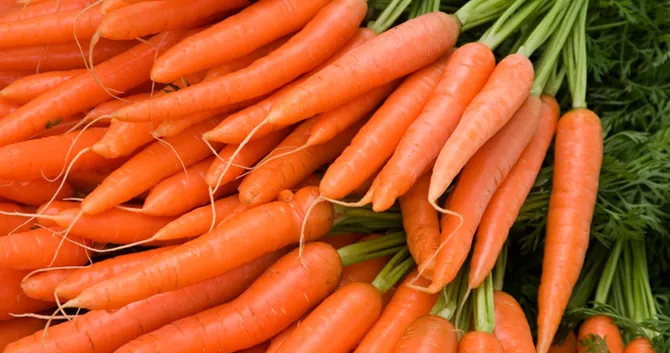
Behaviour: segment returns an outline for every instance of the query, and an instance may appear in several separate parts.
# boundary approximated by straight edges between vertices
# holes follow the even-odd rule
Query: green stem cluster
[[[527,0],[515,0],[500,16],[496,21],[485,33],[479,41],[493,50],[498,47],[501,43],[531,18],[538,15],[543,7],[550,1],[546,0],[531,0],[529,4]]]
[[[382,212],[378,213],[366,208],[351,208],[338,205],[334,205],[336,218],[334,221],[330,234],[354,233],[372,233],[380,231],[385,231],[391,229],[402,229],[402,215],[398,212]]]
[[[587,68],[586,28],[586,23],[588,7],[588,1],[582,0],[583,4],[579,9],[578,17],[570,34],[570,37],[562,52],[564,62],[567,67],[568,84],[572,97],[572,108],[586,108]]]
[[[397,232],[374,239],[356,243],[343,247],[338,250],[343,266],[347,266],[368,260],[376,258],[395,254],[405,248],[406,240],[405,232]]]
[[[448,284],[444,287],[439,297],[437,302],[433,307],[431,311],[431,315],[437,315],[454,323],[460,338],[464,333],[469,331],[470,325],[470,321],[472,317],[472,302],[469,298],[469,290],[467,273],[469,270],[469,266],[466,262],[462,267],[455,278]]]
[[[409,14],[409,18],[412,19],[427,13],[440,11],[440,0],[417,0],[413,2],[412,7]]]
[[[513,0],[470,0],[457,11],[456,11],[455,15],[461,23],[461,31],[464,32],[478,26],[498,19],[503,12],[515,1]]]
[[[480,286],[474,290],[474,326],[476,331],[492,333],[495,325],[494,297],[493,280],[492,274],[490,274]]]
[[[412,0],[391,0],[387,6],[384,9],[377,19],[368,23],[368,27],[377,33],[381,33],[389,29],[397,20],[403,13],[412,2]]]
[[[372,283],[382,294],[386,292],[390,289],[412,269],[416,265],[406,246],[397,251],[395,254],[379,273]]]

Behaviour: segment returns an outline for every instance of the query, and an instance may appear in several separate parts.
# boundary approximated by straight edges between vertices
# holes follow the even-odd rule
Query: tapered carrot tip
[[[64,308],[79,308],[81,307],[81,303],[79,299],[79,297],[76,298],[68,301],[66,303],[61,306]]]

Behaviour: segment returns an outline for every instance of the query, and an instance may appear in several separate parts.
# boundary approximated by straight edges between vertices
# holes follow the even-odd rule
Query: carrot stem
[[[492,275],[490,273],[480,287],[475,289],[474,298],[474,326],[476,331],[492,333],[495,325],[495,317]]]
[[[499,255],[492,273],[493,283],[493,289],[498,291],[502,291],[507,260],[508,250],[508,243],[506,242],[503,247]]]
[[[463,32],[487,22],[496,19],[503,12],[507,9],[510,4],[511,0],[470,0],[457,11],[456,11],[455,15],[460,21],[462,25],[461,30]]]
[[[583,1],[580,6],[574,6],[578,8],[579,12],[576,18],[574,26],[566,26],[571,29],[569,41],[563,48],[563,57],[568,69],[568,83],[572,97],[572,108],[586,108],[587,66],[586,31],[586,20],[588,8],[588,1]]]
[[[545,86],[544,91],[548,95],[555,96],[562,85],[567,73],[567,69],[565,65],[560,65],[560,69],[557,69],[559,65],[555,65],[555,67],[550,76]]]
[[[594,300],[596,303],[607,304],[613,280],[621,254],[623,243],[623,239],[619,239],[614,245],[608,258],[601,276],[602,276],[596,289],[596,292]]]
[[[393,287],[396,283],[406,275],[415,264],[413,258],[410,256],[409,249],[405,246],[398,251],[384,267],[373,281],[372,284],[374,286],[383,294]]]
[[[548,1],[546,0],[533,0],[527,4],[527,0],[515,0],[487,31],[483,35],[479,42],[487,46],[493,50],[496,48],[513,33],[533,15],[537,13],[539,9]]]
[[[356,243],[343,247],[338,250],[343,266],[346,266],[374,258],[393,254],[400,250],[398,247],[406,243],[406,238],[404,232],[397,232],[374,239]]]
[[[405,10],[412,2],[412,0],[392,0],[389,4],[379,16],[375,21],[371,21],[368,23],[368,27],[377,33],[381,33],[389,29],[402,14]]]
[[[570,0],[557,0],[543,19],[533,31],[526,42],[521,47],[516,53],[529,57],[550,37],[559,26],[566,31],[570,31],[571,27],[562,21],[570,4]],[[577,0],[578,3],[581,0]]]

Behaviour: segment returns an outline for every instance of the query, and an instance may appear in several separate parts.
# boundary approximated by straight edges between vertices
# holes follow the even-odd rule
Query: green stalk
[[[504,12],[513,0],[470,0],[457,11],[456,11],[455,15],[460,21],[462,26],[461,31],[465,31],[478,25],[488,21],[488,20],[496,18],[503,12]]]
[[[613,279],[616,272],[624,241],[623,239],[619,239],[615,244],[606,263],[596,290],[595,298],[594,299],[596,303],[607,304]]]
[[[630,242],[631,253],[634,254],[633,280],[635,281],[635,291],[636,297],[634,303],[639,306],[638,311],[640,316],[635,320],[639,323],[648,320],[657,319],[658,315],[658,311],[656,308],[656,303],[650,286],[648,269],[646,251],[644,240],[639,240],[635,239]],[[660,335],[660,333],[652,330],[645,329],[644,332],[651,340]]]
[[[482,285],[474,290],[474,325],[476,331],[492,333],[495,325],[494,298],[492,274],[490,274],[482,284]]]
[[[381,256],[385,256],[398,251],[398,247],[406,243],[406,238],[403,232],[396,233],[384,236],[374,239],[353,244],[343,247],[338,250],[343,266],[346,266],[364,261]]]
[[[563,50],[563,56],[568,68],[568,82],[573,101],[572,108],[586,108],[587,68],[586,31],[586,22],[588,7],[588,1],[584,1],[582,5],[574,26],[570,34],[570,38]]]
[[[404,277],[415,264],[413,259],[411,256],[407,247],[403,247],[398,251],[384,267],[377,276],[372,283],[382,294],[384,293],[394,286],[400,279]]]
[[[555,96],[560,88],[566,76],[567,70],[566,66],[560,66],[560,70],[557,70],[558,62],[550,75],[548,81],[545,86],[544,91],[547,94],[551,96]]]
[[[566,12],[566,9],[570,7],[570,0],[556,0],[554,4],[547,14],[531,34],[528,39],[517,52],[529,58],[554,32],[559,25],[564,30],[569,31],[571,27],[572,22],[566,23],[561,23]]]
[[[392,0],[389,4],[375,21],[371,21],[368,23],[368,27],[377,33],[381,33],[389,29],[397,20],[402,14],[405,10],[412,2],[412,0]]]
[[[464,272],[460,270],[455,279],[444,287],[438,301],[431,311],[431,314],[438,315],[452,322],[458,308],[459,300],[459,295],[464,276]]]
[[[526,4],[527,0],[515,0],[512,4],[485,33],[479,41],[493,50],[497,47],[523,24],[526,23],[531,16],[537,13],[547,0],[531,0],[530,3]]]
[[[599,243],[596,243],[595,248],[588,254],[579,279],[572,293],[567,308],[572,309],[581,308],[585,306],[588,300],[591,296],[598,283],[598,279],[601,275],[603,266],[608,257],[608,249],[603,245]]]
[[[496,262],[495,266],[492,273],[493,285],[494,290],[502,291],[504,282],[504,278],[507,260],[508,250],[508,244],[509,243],[505,242]]]

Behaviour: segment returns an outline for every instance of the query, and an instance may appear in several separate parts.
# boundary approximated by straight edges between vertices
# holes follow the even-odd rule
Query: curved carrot
[[[0,237],[3,237],[7,235],[11,232],[19,232],[17,233],[28,231],[33,225],[33,223],[29,222],[29,217],[0,214]],[[17,212],[21,213],[30,212],[21,206],[10,202],[0,202],[0,211],[8,213],[13,213]]]
[[[52,303],[33,299],[27,296],[23,291],[20,284],[24,277],[30,273],[28,271],[24,271],[0,269],[0,322],[7,320],[13,319],[12,314],[34,313],[52,307]]]
[[[68,71],[53,71],[44,73],[40,73],[23,77],[15,81],[0,91],[0,96],[18,104],[25,104],[52,88],[57,86],[73,77],[83,74],[84,70],[70,70]]]
[[[46,272],[38,273],[26,279],[21,285],[24,292],[28,297],[48,302],[54,302],[55,289],[62,281],[76,271],[75,269],[60,269]]]
[[[436,60],[447,52],[455,43],[459,28],[458,21],[453,17],[440,12],[433,12],[408,21],[368,41],[355,50],[343,56],[302,83],[288,95],[275,104],[267,118],[270,124],[288,125],[334,108],[355,98],[370,90],[414,71]],[[425,38],[432,38],[427,44]]]
[[[458,346],[458,353],[478,353],[482,352],[493,353],[503,353],[504,349],[498,340],[491,334],[484,332],[472,331],[465,334],[460,340]]]
[[[336,287],[341,271],[341,262],[338,254],[331,246],[321,243],[312,243],[305,245],[301,257],[297,248],[277,261],[246,291],[234,301],[175,322],[125,345],[116,353],[139,353],[160,351],[164,353],[206,351],[232,352],[253,346],[275,336],[321,301]],[[207,331],[201,330],[203,326],[208,327]]]
[[[347,352],[354,348],[359,339],[361,339],[378,318],[381,312],[382,306],[381,294],[378,289],[370,284],[357,282],[343,287],[327,298],[306,317],[279,349],[277,353],[326,352]]]
[[[536,179],[554,135],[557,121],[560,111],[558,104],[554,98],[544,94],[541,98],[542,106],[536,134],[525,149],[512,169],[493,195],[483,215],[477,233],[469,273],[469,284],[471,288],[477,288],[485,279],[494,267],[497,258],[507,237],[508,233]]]
[[[48,267],[54,267],[78,265],[85,264],[88,260],[88,252],[78,245],[67,241],[62,241],[62,237],[56,234],[57,230],[52,229],[39,228],[34,230],[14,234],[0,238],[0,269],[30,270]],[[71,237],[69,238],[79,243],[83,243],[83,240],[77,237]]]
[[[91,0],[47,0],[41,2],[15,8],[3,14],[0,18],[0,23],[5,23],[48,15],[60,12],[66,12],[74,10],[82,9],[95,2]]]
[[[409,327],[420,317],[428,314],[437,301],[439,295],[421,292],[406,285],[412,283],[419,285],[427,285],[428,281],[420,276],[417,281],[413,281],[418,274],[416,270],[408,274],[401,285],[397,289],[384,309],[381,315],[362,340],[356,349],[354,353],[392,353],[403,339],[405,343],[412,338],[404,336]],[[438,334],[443,332],[438,330]]]
[[[13,343],[7,348],[6,353],[33,352],[56,353],[72,352],[83,353],[111,353],[123,345],[136,338],[170,323],[228,301],[236,297],[252,284],[281,253],[272,253],[259,258],[219,276],[183,289],[157,295],[147,299],[130,304],[116,311],[92,311],[78,317],[74,320],[49,328],[47,332],[41,331]]]
[[[618,327],[611,318],[604,316],[594,316],[586,319],[580,326],[578,334],[578,353],[584,353],[594,351],[601,351],[606,348],[609,353],[623,353],[624,349],[621,334]]]
[[[139,148],[155,140],[151,134],[154,125],[147,123],[132,123],[124,122],[113,119],[105,135],[97,142],[92,147],[92,151],[106,158],[115,158],[130,155]]]
[[[45,321],[40,319],[25,317],[27,318],[15,318],[4,321],[0,321],[0,351],[4,351],[7,345],[24,337],[32,334],[44,328],[45,324]]]
[[[513,297],[506,293],[499,291],[494,291],[495,324],[493,334],[502,345],[505,353],[535,353],[535,348],[532,336],[528,322],[522,308]]]
[[[459,346],[456,330],[452,324],[447,320],[439,316],[433,315],[424,315],[416,320],[408,327],[406,332],[398,342],[392,352],[397,353],[456,353]]]
[[[578,345],[577,338],[574,332],[570,331],[564,341],[559,344],[555,344],[550,347],[548,353],[577,353],[577,349]]]
[[[4,198],[27,205],[34,206],[38,206],[50,200],[55,195],[56,199],[74,196],[74,191],[70,185],[66,183],[61,190],[58,190],[61,181],[51,182],[42,179],[38,179],[27,181],[22,181],[6,180],[0,179],[0,198]]]
[[[189,37],[159,58],[152,71],[152,80],[160,82],[170,82],[185,74],[209,68],[221,63],[235,59],[248,54],[258,48],[299,29],[315,16],[318,11],[327,4],[330,0],[320,0],[316,1],[308,0],[263,0],[253,4],[236,15],[230,17],[200,33]],[[228,49],[213,52],[210,48],[214,48],[224,46]],[[245,28],[254,28],[254,31],[246,31]],[[276,21],[279,17],[283,21]]]
[[[655,349],[652,346],[648,339],[643,337],[639,337],[629,342],[625,348],[623,352],[626,353],[655,353]],[[550,352],[553,353],[555,352]]]
[[[373,195],[373,209],[379,211],[385,210],[392,206],[398,197],[406,193],[422,174],[427,169],[434,163],[440,150],[448,140],[458,125],[463,113],[474,98],[482,89],[495,67],[495,59],[490,49],[479,43],[469,43],[455,50],[449,59],[435,90],[430,96],[419,115],[406,130],[393,155],[380,174],[380,182]]]
[[[442,218],[441,247],[437,256],[430,291],[438,291],[456,277],[470,250],[475,232],[487,205],[498,187],[504,180],[532,138],[536,130],[541,107],[539,98],[531,94],[511,120],[492,138],[479,149],[467,163],[463,170],[456,186],[447,201],[446,208],[461,215],[463,224],[459,218],[450,215]],[[433,184],[435,173],[431,177],[431,188]]]
[[[367,11],[366,1],[361,0],[335,0],[321,9],[311,21],[300,31],[279,48],[245,68],[221,77],[209,80],[156,99],[134,104],[118,111],[113,117],[126,121],[143,121],[164,120],[212,109],[239,102],[266,94],[289,83],[302,74],[311,70],[326,60],[342,47],[356,32]]]
[[[599,176],[603,152],[603,138],[600,120],[594,113],[586,109],[576,109],[565,114],[558,122],[556,137],[552,193],[550,198],[542,273],[538,296],[538,331],[537,352],[544,353],[549,349],[573,288],[578,278],[584,259],[589,240],[591,222],[597,194]]]
[[[189,238],[199,236],[208,232],[211,224],[212,216],[212,209],[211,205],[206,205],[186,213],[175,220],[169,223],[162,228],[154,235],[154,239],[159,240],[165,240]],[[232,211],[236,207],[240,204],[238,195],[233,195],[215,201],[214,204],[216,215],[215,222],[218,223]]]
[[[318,196],[318,192],[315,187],[308,187],[298,191],[295,195],[285,193],[286,201],[278,201],[252,208],[223,223],[212,231],[156,258],[128,272],[124,276],[111,279],[89,288],[71,302],[70,305],[94,308],[108,308],[117,307],[158,293],[177,289],[217,275],[261,255],[300,241],[302,224],[305,223],[305,241],[317,239],[326,234],[332,225],[333,219],[332,205],[321,203],[314,208],[305,222],[305,212]],[[178,276],[165,276],[176,271],[180,272]]]
[[[512,54],[504,58],[495,68],[484,86],[467,107],[463,113],[460,122],[439,153],[433,169],[429,194],[429,199],[433,204],[444,192],[472,156],[511,119],[514,114],[521,106],[528,96],[534,75],[533,66],[527,57],[517,54]]]

